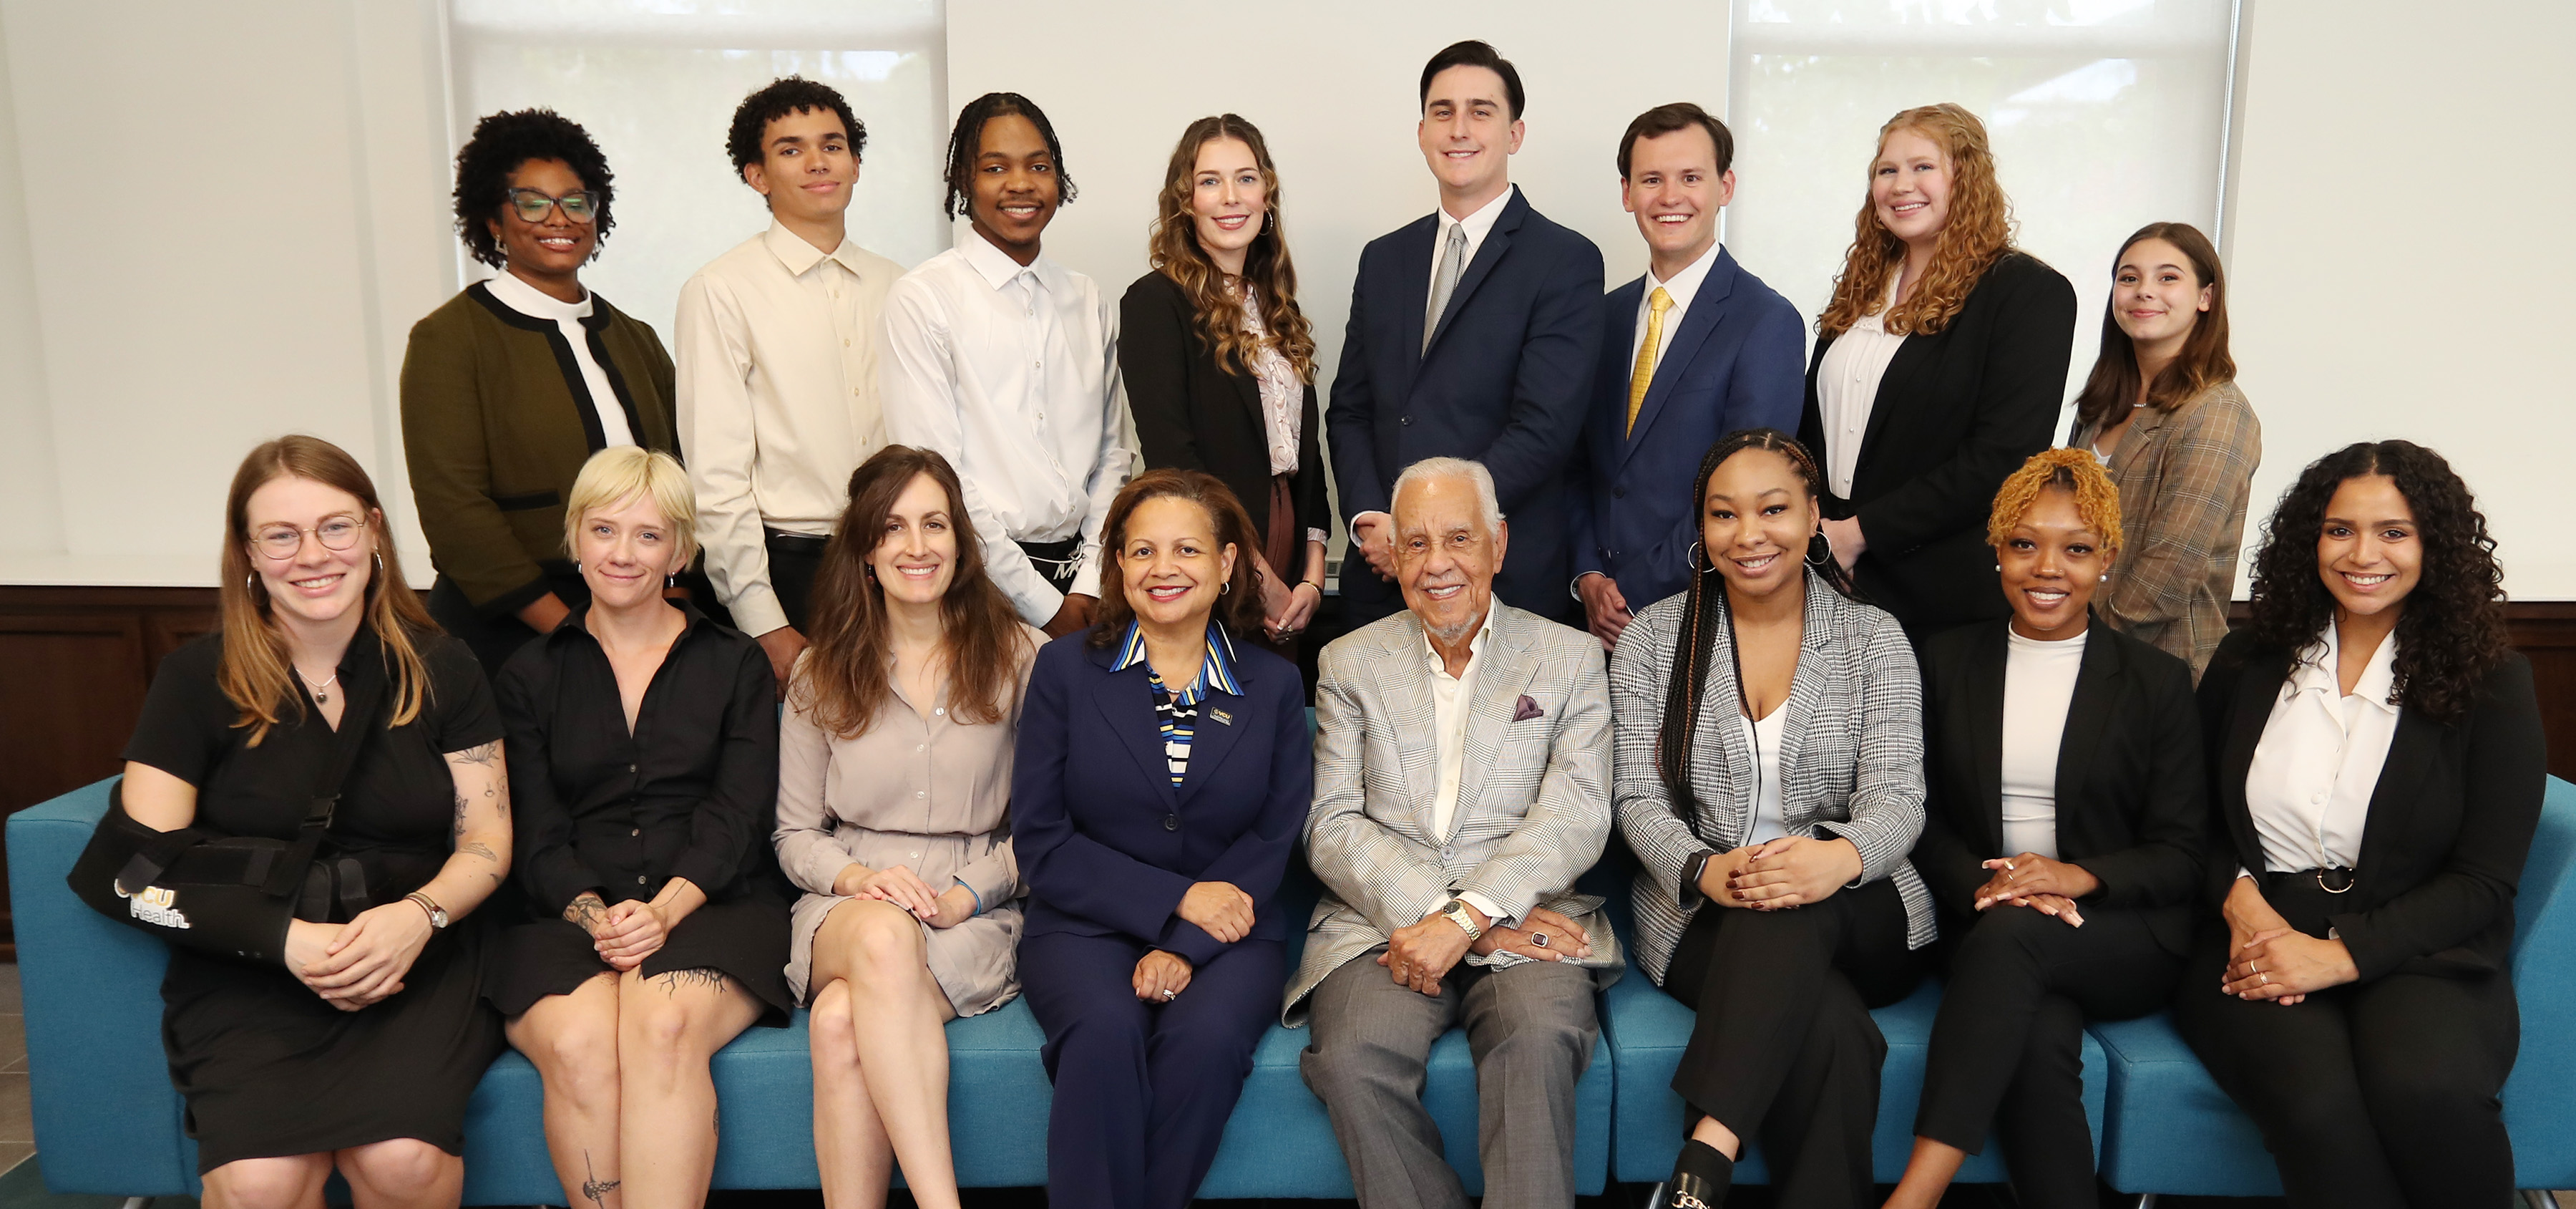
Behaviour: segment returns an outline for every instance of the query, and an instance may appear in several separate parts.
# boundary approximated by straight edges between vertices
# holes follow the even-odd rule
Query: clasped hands
[[[1719,854],[1705,863],[1698,888],[1709,900],[1725,907],[1776,910],[1819,903],[1859,878],[1864,868],[1856,844],[1839,837],[1821,840],[1805,836],[1785,836]]]
[[[976,914],[974,893],[961,883],[953,883],[943,890],[934,890],[917,872],[903,864],[875,870],[853,861],[835,878],[834,892],[845,896],[887,902],[914,915],[919,920],[936,929],[951,928]]]
[[[1977,890],[1974,908],[1980,912],[1999,903],[2032,908],[2078,928],[2084,924],[2076,900],[2099,889],[2099,879],[2079,865],[2025,852],[2016,856],[1982,861],[1981,867],[1993,873],[1988,882]]]
[[[1414,924],[1399,928],[1390,936],[1388,948],[1377,956],[1376,962],[1389,970],[1392,981],[1427,996],[1439,996],[1443,977],[1470,953],[1485,955],[1504,950],[1532,960],[1557,961],[1586,958],[1592,953],[1588,932],[1565,915],[1543,907],[1534,907],[1521,918],[1518,928],[1497,924],[1471,904],[1464,908],[1483,924],[1480,936],[1472,942],[1454,922],[1436,910]]]
[[[294,920],[289,923],[284,955],[287,969],[325,1001],[340,1010],[354,1012],[380,1002],[404,989],[403,979],[434,931],[425,909],[407,898],[368,909],[343,925]]]
[[[1247,937],[1255,919],[1253,897],[1229,882],[1214,881],[1192,883],[1174,913],[1221,942],[1230,944]],[[1138,1000],[1150,1003],[1168,1003],[1188,988],[1194,969],[1187,959],[1167,950],[1151,950],[1138,961],[1130,981]]]
[[[2230,929],[2229,963],[2222,975],[2222,992],[2248,1001],[2271,1000],[2286,1007],[2302,1002],[2310,993],[2357,980],[2360,975],[2346,945],[2340,939],[2319,939],[2293,929],[2269,903],[2251,877],[2240,877],[2233,885],[2221,911]]]

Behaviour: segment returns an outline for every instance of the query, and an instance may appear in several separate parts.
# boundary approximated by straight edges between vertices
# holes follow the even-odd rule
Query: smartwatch
[[[1692,905],[1695,900],[1704,899],[1706,895],[1700,886],[1707,864],[1718,855],[1714,851],[1702,850],[1687,862],[1678,900],[1685,906]]]

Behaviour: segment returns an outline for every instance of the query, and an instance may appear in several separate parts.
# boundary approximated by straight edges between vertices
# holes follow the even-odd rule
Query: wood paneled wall
[[[119,755],[139,713],[147,686],[165,654],[217,625],[215,590],[0,586],[0,813],[16,811],[114,773],[120,766]],[[2534,662],[2554,774],[2576,780],[2576,603],[2548,602],[2510,605],[2514,641]],[[0,864],[0,951],[12,956],[5,895],[5,864]]]

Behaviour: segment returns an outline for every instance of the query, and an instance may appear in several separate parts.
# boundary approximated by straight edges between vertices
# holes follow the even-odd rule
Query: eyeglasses
[[[534,189],[514,187],[507,191],[511,205],[520,219],[531,224],[545,221],[550,209],[560,208],[567,219],[586,225],[595,222],[601,197],[596,191],[584,190],[575,191],[558,198]]]
[[[265,557],[280,561],[293,558],[302,550],[304,534],[311,533],[326,550],[346,553],[358,544],[366,523],[362,519],[345,514],[325,518],[319,525],[309,528],[280,524],[263,527],[252,535],[252,543]]]

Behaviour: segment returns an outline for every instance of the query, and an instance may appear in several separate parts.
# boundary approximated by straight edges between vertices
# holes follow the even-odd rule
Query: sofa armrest
[[[2552,776],[2517,892],[2512,974],[2522,1018],[2520,1050],[2502,1096],[2508,1130],[2514,1141],[2518,1188],[2558,1188],[2576,1184],[2576,786]]]

